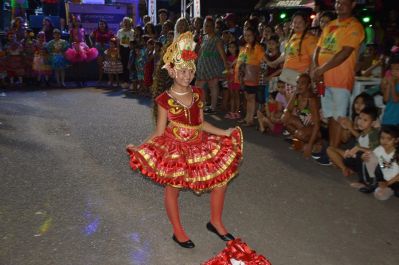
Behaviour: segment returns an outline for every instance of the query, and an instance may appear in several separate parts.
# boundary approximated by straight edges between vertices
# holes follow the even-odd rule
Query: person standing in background
[[[313,58],[315,67],[313,70],[313,75],[314,81],[318,83],[324,82],[325,87],[325,94],[321,98],[323,116],[328,119],[328,125],[330,138],[329,145],[333,147],[338,147],[339,143],[339,138],[342,128],[338,122],[338,118],[347,116],[348,108],[355,75],[355,66],[359,48],[364,38],[364,30],[360,22],[351,14],[356,5],[356,0],[337,0],[335,4],[335,8],[338,18],[332,21],[325,27],[317,45]]]
[[[155,24],[155,31],[157,36],[160,36],[162,31],[162,27],[164,23],[168,20],[168,13],[167,9],[159,9],[158,12],[159,22],[156,26]]]
[[[119,47],[120,58],[123,66],[122,82],[122,88],[128,88],[129,76],[128,64],[130,51],[129,46],[130,41],[134,41],[134,32],[132,28],[132,19],[128,17],[124,17],[122,21],[122,25],[121,29],[119,29],[116,36],[117,36]]]

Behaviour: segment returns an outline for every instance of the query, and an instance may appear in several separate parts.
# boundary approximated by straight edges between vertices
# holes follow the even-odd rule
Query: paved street
[[[181,192],[182,222],[197,248],[190,250],[181,248],[171,240],[172,232],[163,207],[163,189],[130,170],[124,147],[129,143],[139,144],[153,129],[150,100],[127,95],[120,90],[88,89],[59,89],[6,92],[6,96],[0,98],[0,265],[199,265],[223,249],[224,243],[205,229],[209,216],[209,195],[197,196],[190,192]],[[223,220],[231,233],[241,238],[275,265],[399,265],[399,199],[395,197],[384,203],[352,189],[335,168],[320,166],[304,159],[297,153],[288,149],[288,145],[281,137],[265,136],[252,129],[244,129],[245,142],[244,160],[238,177],[230,183]],[[209,121],[225,128],[234,125],[210,116]]]

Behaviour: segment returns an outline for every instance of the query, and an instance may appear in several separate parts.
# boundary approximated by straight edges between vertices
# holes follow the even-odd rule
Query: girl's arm
[[[277,59],[273,61],[269,61],[266,57],[265,55],[264,60],[268,65],[269,66],[274,68],[278,66],[279,64],[284,63],[285,59],[285,53],[282,53]]]
[[[360,134],[354,127],[354,123],[355,123],[357,119],[356,117],[354,122],[353,122],[347,117],[343,117],[339,119],[339,123],[351,133],[354,137],[358,138]]]
[[[155,131],[143,142],[145,143],[152,140],[154,138],[162,135],[164,132],[167,125],[167,110],[159,105],[158,104],[157,119],[156,127]]]

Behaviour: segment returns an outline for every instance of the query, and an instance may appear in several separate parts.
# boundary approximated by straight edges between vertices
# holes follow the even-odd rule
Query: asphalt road
[[[197,196],[191,192],[181,192],[182,222],[197,248],[190,250],[181,248],[171,240],[172,233],[163,206],[163,188],[155,185],[130,169],[124,147],[129,143],[139,144],[154,129],[149,99],[128,96],[120,90],[86,89],[40,90],[6,92],[6,96],[0,98],[0,265],[7,265],[183,265],[200,264],[224,249],[224,243],[206,230],[205,225],[209,218],[209,194]],[[382,202],[352,189],[335,168],[321,166],[302,158],[297,152],[289,150],[282,138],[262,135],[253,129],[244,129],[244,160],[238,177],[229,185],[224,215],[225,224],[231,233],[247,242],[253,249],[269,258],[273,265],[399,265],[399,199],[395,198]],[[225,128],[234,125],[213,116],[208,121]]]

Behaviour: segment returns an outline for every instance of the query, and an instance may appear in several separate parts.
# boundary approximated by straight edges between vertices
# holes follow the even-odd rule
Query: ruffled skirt
[[[7,60],[7,74],[12,77],[21,76],[25,75],[24,74],[24,67],[23,56],[21,55],[10,55]]]
[[[103,64],[104,73],[109,74],[122,74],[123,72],[123,66],[121,62],[122,61],[116,60],[118,61],[113,61],[105,60]]]
[[[199,193],[226,185],[238,172],[239,163],[242,159],[243,143],[243,138],[241,129],[238,126],[229,137],[212,135],[200,130],[192,130],[188,128],[167,127],[163,135],[155,138],[133,150],[127,149],[130,156],[130,166],[135,170],[140,170],[142,174],[148,177],[155,182],[162,185],[169,185],[178,188],[190,189],[197,193]]]
[[[41,55],[35,55],[33,60],[33,64],[32,66],[33,72],[37,75],[50,75],[52,74],[52,70],[50,64],[49,66],[48,60],[47,58]]]
[[[69,65],[68,61],[65,59],[64,55],[60,54],[53,54],[50,58],[50,62],[52,69],[57,70],[59,70],[67,68]]]
[[[92,48],[84,49],[77,50],[73,48],[68,48],[66,52],[65,53],[65,57],[69,62],[73,63],[88,62],[92,61],[97,58],[98,54],[98,50],[96,48]]]

